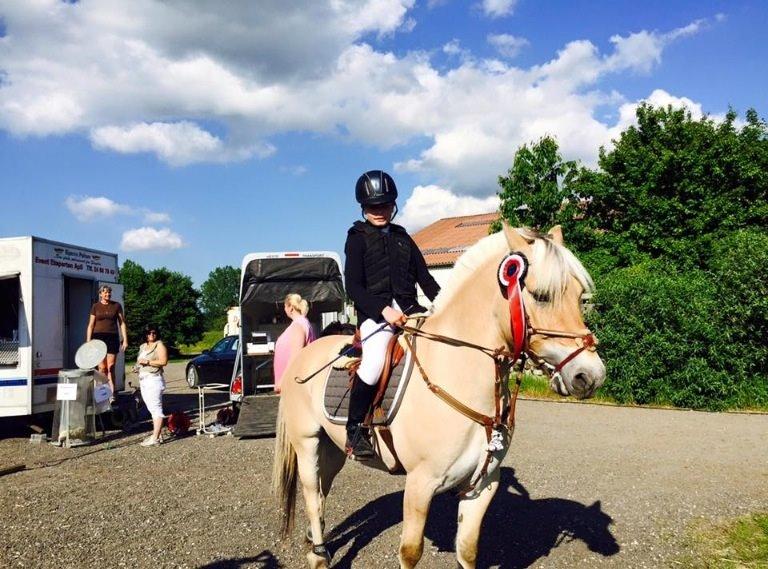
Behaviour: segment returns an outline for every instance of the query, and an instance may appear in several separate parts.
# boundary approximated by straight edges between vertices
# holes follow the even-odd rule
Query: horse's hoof
[[[307,553],[307,559],[311,569],[329,569],[331,562],[331,556],[325,545],[315,545],[309,553]]]

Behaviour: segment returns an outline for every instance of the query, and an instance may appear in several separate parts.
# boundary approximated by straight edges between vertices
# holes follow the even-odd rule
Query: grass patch
[[[520,395],[538,399],[547,399],[560,400],[564,398],[552,390],[549,385],[549,380],[547,376],[528,374],[524,374],[520,390]],[[598,389],[595,395],[587,401],[594,403],[596,402],[616,404],[616,401],[610,397],[601,393],[601,389]],[[511,380],[511,388],[514,389],[514,380]],[[577,401],[573,398],[569,398],[570,401]]]
[[[211,330],[204,332],[203,337],[201,340],[194,344],[179,345],[179,356],[183,359],[192,356],[199,355],[204,349],[209,349],[217,342],[223,338],[223,332],[220,330]]]
[[[690,527],[686,541],[692,552],[679,559],[679,565],[683,567],[700,567],[710,569],[726,569],[747,567],[768,568],[768,513],[762,512],[748,516],[719,522],[699,521]]]
[[[537,398],[556,399],[562,397],[553,392],[549,386],[549,380],[544,376],[540,376],[529,374],[524,374],[522,380],[520,390],[520,394],[525,396]],[[511,383],[513,390],[514,388],[514,379]]]

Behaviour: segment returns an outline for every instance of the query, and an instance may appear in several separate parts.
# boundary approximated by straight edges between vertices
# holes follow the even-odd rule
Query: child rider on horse
[[[362,346],[362,361],[353,381],[348,410],[346,454],[356,460],[368,460],[375,455],[368,431],[363,424],[376,392],[376,385],[384,366],[387,346],[394,333],[396,325],[405,323],[406,315],[426,311],[417,301],[417,282],[429,299],[433,301],[441,288],[428,271],[423,255],[404,228],[390,222],[396,214],[397,187],[391,176],[380,170],[371,170],[359,177],[355,190],[356,200],[361,205],[364,221],[358,221],[349,229],[345,246],[345,279],[348,295],[353,301],[357,312],[361,338],[365,340]]]

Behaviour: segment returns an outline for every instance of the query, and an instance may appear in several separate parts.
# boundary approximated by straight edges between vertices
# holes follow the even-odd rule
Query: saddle
[[[372,409],[366,419],[365,424],[372,426],[388,425],[394,417],[412,369],[412,359],[401,342],[402,333],[395,333],[387,348],[384,368],[377,384],[376,394],[373,400]],[[355,335],[352,345],[348,343],[341,347],[340,353],[347,352],[352,348],[353,355],[341,359],[329,370],[324,387],[324,404],[326,418],[337,424],[346,424],[349,394],[361,360],[359,329]]]

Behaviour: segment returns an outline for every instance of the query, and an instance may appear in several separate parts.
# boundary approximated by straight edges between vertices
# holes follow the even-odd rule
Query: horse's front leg
[[[499,469],[497,468],[482,481],[480,488],[469,497],[464,497],[460,499],[458,510],[456,546],[457,559],[460,567],[464,569],[475,569],[478,550],[478,542],[482,521],[489,505],[497,490],[499,483]]]
[[[404,494],[403,515],[403,526],[399,551],[399,557],[401,568],[411,569],[416,565],[422,556],[425,524],[431,502],[435,492],[436,482],[432,479],[420,475],[417,471],[407,474]]]
[[[312,544],[312,550],[306,555],[311,569],[327,569],[330,565],[331,557],[325,546],[323,534],[325,497],[330,488],[331,482],[343,464],[343,454],[336,448],[325,448],[331,443],[319,433],[319,436],[303,439],[299,445],[295,445],[298,463],[298,472],[302,487],[306,511],[310,524],[308,533]]]

